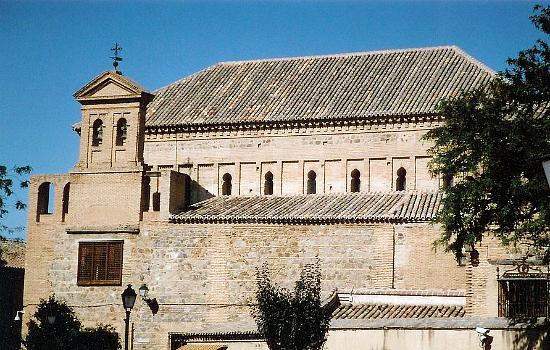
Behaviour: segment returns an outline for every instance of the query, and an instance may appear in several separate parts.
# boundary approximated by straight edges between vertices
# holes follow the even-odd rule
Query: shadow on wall
[[[546,349],[550,349],[550,320],[548,318],[539,320],[533,319],[528,320],[512,319],[510,321],[510,325],[513,326],[522,325],[524,329],[517,332],[512,341],[513,348],[517,350]]]
[[[190,186],[190,199],[189,204],[193,204],[210,198],[214,197],[215,195],[209,192],[206,188],[202,187],[199,183],[194,180],[192,180]]]
[[[23,303],[24,269],[20,268],[4,266],[0,266],[0,349],[11,350],[20,349],[21,321],[14,320],[18,310],[22,310]]]

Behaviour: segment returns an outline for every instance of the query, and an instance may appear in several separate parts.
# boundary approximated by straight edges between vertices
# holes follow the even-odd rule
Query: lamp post
[[[129,323],[130,313],[134,305],[136,297],[137,296],[130,283],[121,295],[124,308],[126,312],[125,325],[125,350],[128,350]]]

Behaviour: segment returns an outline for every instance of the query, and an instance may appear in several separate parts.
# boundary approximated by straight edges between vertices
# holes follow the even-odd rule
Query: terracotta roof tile
[[[434,217],[439,207],[442,194],[438,192],[411,192],[400,191],[388,193],[354,193],[276,196],[219,196],[194,204],[186,211],[172,216],[171,221],[182,223],[246,222],[261,223],[303,223],[342,222],[417,221],[428,221]]]
[[[455,46],[356,53],[337,55],[220,63],[156,91],[154,100],[148,105],[146,126],[205,125],[247,123],[265,123],[283,121],[364,118],[379,116],[424,115],[436,113],[435,106],[441,98],[454,96],[464,89],[472,89],[483,85],[491,79],[494,72]]]
[[[464,306],[460,305],[405,305],[383,304],[342,304],[333,311],[332,315],[332,319],[385,319],[408,318],[439,318],[464,317],[465,313]]]

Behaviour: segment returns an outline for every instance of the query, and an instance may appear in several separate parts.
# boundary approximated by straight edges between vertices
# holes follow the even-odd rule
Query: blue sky
[[[39,1],[0,1],[0,164],[11,165],[30,164],[36,173],[65,173],[77,162],[78,137],[69,127],[80,119],[79,106],[72,97],[73,93],[95,76],[111,67],[109,50],[115,41],[121,44],[123,61],[120,67],[123,73],[152,91],[217,62],[277,57],[298,56],[445,45],[456,45],[495,70],[504,70],[506,58],[515,56],[519,50],[529,47],[542,36],[529,21],[534,2],[524,1],[202,1]],[[6,221],[9,226],[24,226],[27,214],[12,211]],[[27,194],[23,191],[17,195],[26,200]],[[26,234],[22,232],[14,236],[24,238]]]

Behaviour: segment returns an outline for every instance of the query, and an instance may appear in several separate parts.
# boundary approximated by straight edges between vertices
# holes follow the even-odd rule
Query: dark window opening
[[[315,171],[312,170],[308,172],[307,189],[307,194],[315,194],[316,192],[316,175]]]
[[[396,189],[398,191],[404,191],[406,188],[406,170],[402,167],[397,170]]]
[[[273,175],[272,173],[268,171],[265,175],[264,190],[264,195],[273,195]]]
[[[443,175],[442,187],[443,189],[447,189],[453,186],[453,177],[449,175],[445,175],[444,177]]]
[[[499,317],[523,318],[548,317],[549,313],[548,303],[549,291],[549,280],[545,278],[517,279],[518,280],[511,279],[503,280],[499,280]]]
[[[153,211],[160,211],[160,205],[161,207],[160,200],[160,196],[161,196],[160,192],[154,192],[152,197],[153,207]]]
[[[69,201],[70,187],[70,183],[67,183],[64,187],[63,191],[62,206],[62,221],[65,221],[65,217],[67,213],[68,215],[69,209]]]
[[[96,285],[121,285],[123,256],[123,241],[103,241],[101,242],[79,242],[78,263],[77,284],[81,286]]]
[[[99,119],[98,119],[94,121],[92,129],[92,146],[98,146],[102,144],[103,140],[103,122]]]
[[[39,221],[39,215],[46,214],[51,214],[53,211],[54,187],[50,182],[45,182],[40,185],[38,189],[37,204],[37,221]]]
[[[225,173],[222,178],[223,182],[222,187],[222,195],[231,195],[232,187],[232,177],[229,173]]]
[[[127,136],[127,124],[126,119],[122,118],[118,120],[116,130],[116,146],[122,146],[125,144]]]
[[[360,178],[360,174],[359,170],[355,169],[351,172],[351,187],[350,185],[351,192],[360,192],[360,182],[361,184]]]
[[[148,176],[144,176],[142,180],[142,211],[145,212],[149,211],[150,205],[150,193],[151,189],[150,184],[150,177]]]
[[[183,202],[184,208],[187,208],[191,203],[191,183],[192,181],[190,176],[186,174],[184,174],[183,179]]]

